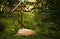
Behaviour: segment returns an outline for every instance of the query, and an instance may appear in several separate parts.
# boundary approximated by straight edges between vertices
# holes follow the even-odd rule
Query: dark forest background
[[[12,13],[11,10],[17,5],[19,1],[17,0],[0,0],[0,39],[60,39],[60,4],[59,0],[36,0],[36,2],[25,2],[25,5],[34,6],[30,12],[24,12],[23,15],[23,23],[25,27],[25,28],[32,29],[36,31],[37,35],[33,37],[28,37],[30,36],[26,37],[18,36],[14,36],[17,32],[19,28],[20,30],[20,24],[18,22],[20,12],[18,12],[20,7],[17,8],[18,11],[16,11]]]

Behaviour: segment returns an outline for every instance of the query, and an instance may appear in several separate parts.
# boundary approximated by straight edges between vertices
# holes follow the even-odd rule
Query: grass
[[[20,29],[20,25],[17,20],[18,19],[14,19],[14,24],[13,22],[13,18],[9,17],[11,18],[7,17],[0,17],[0,21],[2,22],[5,27],[4,31],[2,32],[0,32],[0,39],[54,39],[48,36],[49,35],[45,35],[40,33],[38,34],[37,32],[37,35],[32,37],[32,36],[25,37],[19,36],[15,36],[16,32],[17,34],[18,29]],[[30,28],[32,29],[33,28],[34,28],[35,25],[32,23],[36,23],[33,21],[33,18],[29,16],[32,16],[34,17],[32,14],[28,13],[29,14],[24,14],[25,19],[24,17],[24,24],[28,26],[25,27]],[[36,27],[35,31],[38,32],[40,32],[40,29]],[[25,22],[26,20],[28,23]],[[25,15],[29,15],[27,16]],[[30,17],[30,18],[29,19],[29,17]],[[32,28],[31,27],[32,25]]]

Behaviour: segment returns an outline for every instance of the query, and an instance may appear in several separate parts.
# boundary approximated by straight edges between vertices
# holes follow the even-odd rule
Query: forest
[[[0,39],[60,39],[60,10],[59,12],[60,8],[60,1],[59,3],[60,0],[0,0]],[[26,36],[21,36],[19,33],[22,32],[24,32],[23,30],[21,31],[18,30],[21,29],[27,29],[28,31],[32,30],[30,31],[34,31],[34,32],[25,32],[25,35]],[[31,35],[32,36],[28,36],[28,33],[30,35],[31,34]],[[18,33],[18,37],[17,34],[16,36],[17,32],[20,32]],[[27,36],[26,34],[27,33]],[[32,34],[31,33],[34,33]]]

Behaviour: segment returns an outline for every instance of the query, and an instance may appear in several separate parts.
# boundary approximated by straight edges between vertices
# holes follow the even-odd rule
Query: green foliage
[[[5,3],[5,2],[6,1],[7,4],[8,0],[1,0],[0,1],[3,2],[1,3],[0,4],[0,39],[60,39],[60,18],[59,14],[60,16],[59,9],[59,1],[57,0],[46,0],[46,4],[47,3],[45,6],[39,7],[35,7],[34,10],[33,10],[30,12],[24,12],[23,15],[23,23],[25,27],[26,28],[35,30],[36,34],[36,36],[32,37],[27,36],[29,37],[15,36],[16,32],[17,34],[18,29],[20,29],[20,24],[18,22],[20,12],[16,12],[14,13],[10,12],[10,7],[8,7]],[[36,1],[39,2],[36,4],[39,4],[40,1]],[[30,3],[31,5],[35,3]],[[2,5],[4,6],[2,7],[1,5]],[[2,8],[2,12],[1,9],[1,7]],[[3,5],[2,3],[3,3],[4,3]],[[14,19],[13,20],[13,18],[14,18]]]

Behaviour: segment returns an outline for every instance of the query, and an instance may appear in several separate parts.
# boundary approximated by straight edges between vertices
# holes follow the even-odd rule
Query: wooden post
[[[20,19],[20,24],[21,28],[20,26],[21,29],[24,28],[23,21],[23,4],[21,2],[20,9],[21,7]]]
[[[20,16],[20,23],[21,21],[20,25],[22,29],[23,27],[23,20],[22,16],[23,18],[23,13],[21,11]]]

